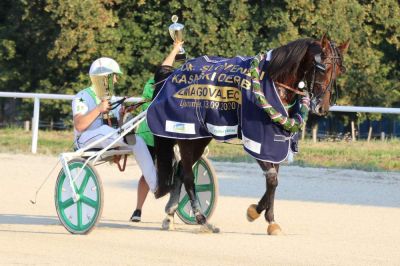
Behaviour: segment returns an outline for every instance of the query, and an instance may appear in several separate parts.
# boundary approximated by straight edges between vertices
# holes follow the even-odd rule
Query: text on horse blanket
[[[244,148],[249,154],[258,159],[277,163],[283,161],[287,156],[290,144],[296,137],[275,124],[256,103],[256,99],[252,91],[252,81],[248,73],[252,57],[244,57],[224,58],[203,56],[186,62],[182,67],[176,70],[168,77],[160,91],[148,109],[147,118],[150,130],[156,135],[169,138],[182,139],[192,139],[212,137],[220,141],[236,138],[243,139]],[[280,100],[272,80],[265,76],[261,81],[262,88],[269,102],[280,112],[287,115],[287,111]],[[260,65],[260,69],[264,69],[268,65],[268,60],[263,60]]]

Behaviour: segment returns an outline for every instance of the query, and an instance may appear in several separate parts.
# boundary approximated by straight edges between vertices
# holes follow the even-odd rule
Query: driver
[[[72,102],[73,120],[75,139],[75,145],[78,149],[84,147],[115,130],[114,128],[103,121],[117,120],[122,121],[122,108],[116,108],[111,110],[110,102],[114,100],[113,92],[114,86],[117,82],[118,78],[122,73],[118,64],[115,60],[105,57],[101,57],[93,62],[90,68],[89,73],[91,81],[91,86],[77,93]],[[153,193],[156,191],[157,181],[156,169],[155,169],[152,158],[146,145],[141,137],[136,136],[136,142],[129,142],[129,144],[122,138],[115,143],[112,147],[122,147],[133,151],[137,162],[150,189]],[[105,148],[113,141],[119,137],[117,133],[98,144],[94,148]]]

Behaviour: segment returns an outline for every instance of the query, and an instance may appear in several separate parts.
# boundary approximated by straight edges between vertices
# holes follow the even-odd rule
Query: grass
[[[39,154],[43,154],[56,155],[62,152],[68,151],[72,151],[73,139],[73,132],[69,131],[39,131],[37,150]],[[32,132],[28,132],[23,130],[19,128],[8,128],[4,129],[0,129],[0,152],[5,153],[30,153],[31,151]]]
[[[368,142],[364,141],[350,142],[320,142],[314,143],[309,140],[301,141],[299,145],[300,152],[295,157],[294,164],[302,166],[356,169],[371,171],[400,171],[400,140],[374,141]],[[72,151],[73,137],[73,132],[69,131],[39,131],[38,152],[40,154],[57,155],[62,152],[68,151]],[[7,128],[5,129],[0,129],[0,152],[5,153],[31,153],[31,145],[32,133],[18,128]],[[254,162],[254,159],[249,156],[243,149],[239,141],[235,141],[231,144],[224,143],[220,143],[213,141],[209,147],[209,157],[218,161],[247,162]]]
[[[368,142],[364,141],[348,142],[320,142],[314,143],[310,140],[300,141],[299,146],[300,152],[295,155],[294,162],[295,165],[314,167],[338,168],[355,169],[370,171],[400,171],[400,140],[395,139],[383,142],[381,141],[374,141]],[[223,143],[211,142],[209,157],[218,161],[231,161],[235,162],[242,161],[246,162],[250,161],[254,161],[243,149],[241,145],[236,145]]]

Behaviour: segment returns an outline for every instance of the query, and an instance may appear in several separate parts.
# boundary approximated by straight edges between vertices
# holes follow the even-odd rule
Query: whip
[[[52,169],[44,180],[36,191],[35,193],[34,200],[30,199],[31,204],[36,204],[37,196],[43,186],[47,181],[51,175],[58,165],[59,164],[59,160],[54,167]]]
[[[47,181],[60,162],[59,159],[56,164],[52,169],[44,180],[36,191],[35,193],[34,200],[30,199],[31,204],[36,204],[36,202],[37,196],[43,186]],[[70,147],[69,149],[70,149],[74,146],[74,142]]]

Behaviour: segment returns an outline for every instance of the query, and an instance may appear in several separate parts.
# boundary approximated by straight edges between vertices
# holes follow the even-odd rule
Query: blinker
[[[321,54],[318,54],[314,56],[314,66],[315,66],[317,71],[325,73],[324,72],[326,71],[326,67],[324,63],[323,65],[321,58]]]

